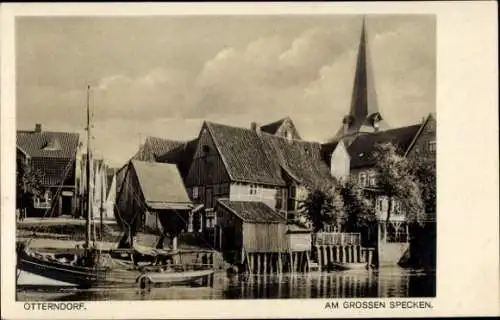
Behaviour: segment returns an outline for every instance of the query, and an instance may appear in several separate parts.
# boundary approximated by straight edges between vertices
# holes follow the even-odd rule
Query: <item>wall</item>
[[[276,197],[277,189],[275,188],[255,185],[257,186],[255,194],[251,194],[250,184],[231,183],[230,188],[229,199],[232,201],[253,201],[262,202],[266,204],[272,208],[275,208],[276,204]]]
[[[289,233],[287,234],[288,244],[288,248],[292,250],[293,251],[310,251],[311,249],[311,245],[312,241],[311,237],[311,233],[304,233],[300,232],[302,233]]]
[[[185,181],[186,187],[189,187],[205,185],[218,184],[225,182],[229,182],[229,175],[228,175],[223,162],[217,150],[214,142],[207,128],[203,127],[193,158],[190,169]],[[209,149],[205,152],[203,150],[204,146]]]
[[[349,177],[350,171],[350,157],[345,147],[344,142],[340,141],[331,156],[330,170],[332,175],[336,178],[340,179]]]
[[[288,246],[288,243],[286,233],[286,223],[243,223],[243,244],[247,252],[282,252],[286,250]]]
[[[414,144],[411,148],[408,153],[408,158],[434,158],[435,160],[436,153],[430,150],[429,149],[429,141],[436,141],[436,125],[437,125],[435,117],[430,116],[423,129]]]

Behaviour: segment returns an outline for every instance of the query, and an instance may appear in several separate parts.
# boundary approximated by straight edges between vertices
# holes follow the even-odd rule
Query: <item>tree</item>
[[[343,224],[342,230],[346,232],[357,232],[366,227],[370,227],[373,222],[377,220],[371,202],[364,196],[362,188],[358,185],[356,180],[350,179],[338,182],[338,191],[342,199],[344,215],[346,218]]]
[[[425,215],[424,204],[422,199],[420,187],[415,176],[410,160],[400,155],[393,144],[389,143],[376,145],[376,150],[374,155],[376,160],[375,170],[377,177],[377,186],[385,196],[390,199],[387,212],[386,223],[389,222],[393,204],[391,200],[395,200],[399,202],[403,211],[406,215],[407,222],[412,223],[416,222],[421,225],[425,222]]]
[[[435,161],[430,159],[413,159],[411,164],[412,168],[412,173],[416,178],[420,188],[422,199],[424,203],[425,211],[427,213],[434,214],[436,211],[436,168]]]
[[[35,169],[27,162],[22,159],[17,158],[16,175],[17,208],[24,209],[28,207],[28,202],[35,196],[40,196],[45,192],[42,182],[43,175],[41,171]]]
[[[305,200],[299,202],[298,206],[299,210],[303,213],[312,224],[314,233],[323,230],[325,224],[338,224],[346,218],[343,215],[342,205],[342,200],[338,193],[334,189],[316,188],[309,191]]]

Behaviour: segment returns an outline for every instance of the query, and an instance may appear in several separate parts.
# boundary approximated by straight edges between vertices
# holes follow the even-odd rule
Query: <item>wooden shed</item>
[[[116,199],[117,217],[125,233],[119,245],[121,247],[133,246],[133,238],[139,230],[161,236],[156,247],[161,248],[166,235],[171,236],[174,247],[177,235],[183,230],[187,230],[187,224],[189,213],[193,207],[185,189],[176,164],[169,164],[131,160],[127,167]]]
[[[288,249],[287,226],[285,217],[274,210],[263,202],[247,201],[231,201],[227,199],[218,199],[216,206],[217,220],[218,246],[223,251],[239,251],[243,249],[247,252],[251,253],[256,252],[262,252],[273,253],[282,252]]]

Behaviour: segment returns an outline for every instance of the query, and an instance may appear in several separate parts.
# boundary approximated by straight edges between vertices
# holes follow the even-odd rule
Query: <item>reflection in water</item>
[[[65,291],[54,293],[27,291],[19,291],[16,298],[21,301],[32,300],[82,301],[89,300],[98,301],[121,300],[172,300],[195,299],[268,299],[291,298],[340,298],[363,297],[435,297],[435,274],[397,268],[388,268],[377,270],[362,270],[326,273],[305,273],[275,275],[250,275],[244,282],[236,277],[229,278],[223,273],[216,275],[213,280],[211,286],[197,287],[184,287],[154,288],[148,291],[135,288],[117,288],[102,290],[82,290],[71,292]]]

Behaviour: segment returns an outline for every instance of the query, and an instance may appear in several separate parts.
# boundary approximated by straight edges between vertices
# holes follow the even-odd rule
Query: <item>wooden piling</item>
[[[334,262],[334,258],[333,245],[329,245],[328,248],[329,246],[329,254],[330,254],[329,258],[329,262],[332,263]]]
[[[270,274],[273,274],[275,269],[274,264],[275,259],[274,258],[274,253],[270,253],[270,259],[269,257],[270,261],[269,263],[270,269]]]
[[[322,246],[322,250],[324,261],[324,265],[327,266],[329,262],[328,259],[327,255],[326,246]]]
[[[336,249],[336,257],[335,262],[339,263],[340,261],[341,263],[340,256],[340,248],[337,244]]]
[[[316,250],[316,252],[318,263],[319,270],[321,273],[322,269],[322,258],[321,251],[319,247],[320,246],[315,246]]]
[[[344,263],[348,262],[346,260],[346,252],[345,248],[346,250],[345,246],[341,246],[342,254],[342,262]]]
[[[292,274],[294,272],[293,265],[293,255],[291,250],[289,250],[289,270]]]
[[[267,272],[267,254],[265,253],[263,253],[263,274],[266,274]]]
[[[255,254],[257,261],[257,266],[256,273],[259,274],[261,273],[261,257],[260,253],[255,253]]]
[[[281,275],[283,272],[283,266],[282,255],[281,250],[278,254],[278,268],[277,273]]]
[[[352,246],[348,245],[350,246],[346,246],[347,256],[347,262],[350,263],[352,262]]]

